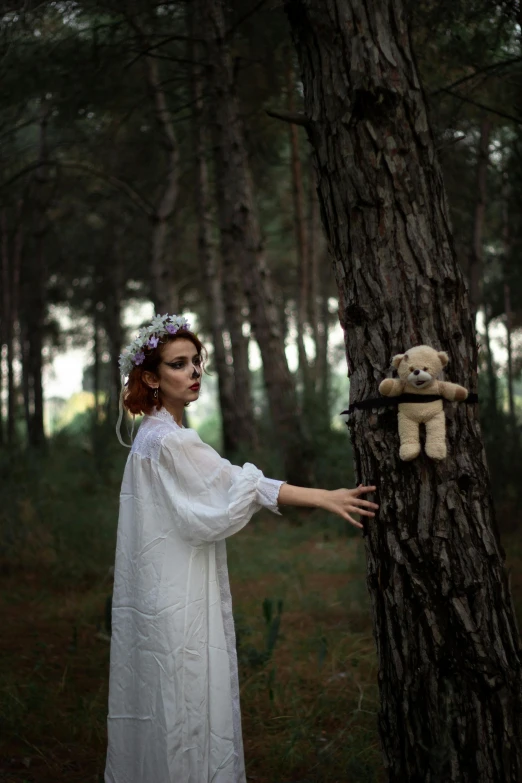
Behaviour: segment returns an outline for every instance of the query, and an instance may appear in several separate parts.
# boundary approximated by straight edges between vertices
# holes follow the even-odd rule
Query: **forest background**
[[[354,483],[350,443],[340,414],[350,395],[337,317],[337,289],[321,225],[309,144],[300,123],[304,93],[283,7],[277,2],[226,3],[223,30],[210,29],[220,16],[199,13],[221,3],[147,2],[2,2],[0,80],[0,277],[1,297],[0,558],[4,635],[2,644],[0,773],[8,780],[98,780],[103,767],[110,588],[119,483],[126,455],[113,436],[120,386],[118,355],[139,324],[154,312],[191,312],[209,352],[207,390],[188,415],[204,439],[235,460],[252,459],[267,475],[334,489]],[[235,592],[248,775],[251,780],[376,781],[382,772],[376,729],[375,662],[361,544],[339,521],[319,512],[302,516],[288,512],[284,523],[261,517],[230,546],[231,573]],[[511,564],[519,563],[522,384],[522,195],[521,16],[517,3],[419,2],[409,7],[413,45],[426,95],[449,202],[457,254],[478,317],[480,414],[499,524]],[[78,345],[91,352],[83,374],[83,395],[44,400],[43,377],[54,357]],[[515,576],[512,584],[517,610],[522,596]]]

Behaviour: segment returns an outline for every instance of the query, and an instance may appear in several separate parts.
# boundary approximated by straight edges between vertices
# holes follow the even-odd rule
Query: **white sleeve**
[[[180,535],[192,545],[221,540],[237,532],[245,526],[255,512],[263,506],[278,514],[277,499],[282,481],[265,478],[262,472],[251,463],[245,463],[244,467],[235,466],[202,441],[194,430],[187,429],[172,433],[163,442],[160,453],[159,466],[163,503],[168,505],[178,525]]]

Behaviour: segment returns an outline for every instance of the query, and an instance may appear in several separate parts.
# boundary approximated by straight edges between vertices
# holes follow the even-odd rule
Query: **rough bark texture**
[[[521,778],[521,668],[518,633],[492,506],[488,474],[475,407],[450,403],[446,408],[449,457],[439,464],[423,455],[409,464],[398,458],[397,412],[391,409],[359,410],[350,418],[358,482],[376,483],[380,514],[366,527],[367,570],[378,656],[381,703],[379,723],[385,763],[390,782],[514,783]],[[426,343],[449,352],[451,379],[476,391],[477,344],[466,288],[455,258],[443,185],[400,0],[288,0],[286,6],[302,69],[309,136],[314,149],[323,224],[328,239],[340,297],[340,319],[345,332],[351,401],[377,396],[378,384],[387,373],[392,355],[418,343]]]
[[[151,280],[152,296],[157,314],[177,312],[179,301],[173,278],[172,264],[167,255],[167,241],[173,242],[169,230],[177,204],[179,192],[179,148],[165,92],[162,86],[157,60],[154,56],[145,53],[143,57],[146,79],[154,109],[155,118],[163,143],[166,154],[166,166],[165,181],[162,183],[152,219],[151,258]],[[152,47],[144,26],[137,17],[128,17],[129,22],[135,31],[144,52],[148,52]]]
[[[212,237],[212,209],[208,167],[209,137],[208,124],[204,115],[203,90],[204,77],[202,64],[205,54],[205,47],[196,41],[197,30],[201,28],[202,13],[201,2],[194,2],[189,11],[191,17],[189,31],[192,38],[192,71],[193,137],[196,153],[196,208],[198,219],[198,251],[201,271],[205,282],[205,293],[208,306],[214,353],[214,362],[218,377],[218,392],[222,423],[223,449],[226,456],[231,457],[243,446],[248,446],[253,439],[255,430],[252,404],[249,394],[247,414],[249,418],[246,442],[241,442],[241,433],[236,426],[236,410],[233,368],[229,362],[223,336],[225,329],[225,316],[222,289],[222,275]]]
[[[287,363],[282,332],[281,320],[274,297],[269,271],[265,262],[262,241],[253,196],[253,189],[235,87],[232,61],[225,38],[224,11],[224,0],[207,0],[206,9],[208,28],[208,56],[214,101],[216,138],[215,142],[217,161],[216,172],[225,279],[229,273],[226,264],[240,265],[242,287],[248,302],[253,333],[259,345],[263,363],[263,372],[271,416],[282,452],[286,477],[291,483],[307,484],[311,481],[310,462],[312,457],[303,433],[302,423],[298,414],[294,382]]]
[[[49,226],[47,211],[50,195],[46,162],[48,158],[47,129],[50,109],[46,102],[42,99],[40,112],[38,158],[41,165],[35,170],[32,189],[33,207],[33,250],[27,258],[24,270],[25,277],[24,298],[27,344],[26,362],[28,399],[26,403],[28,438],[30,446],[39,447],[45,443],[44,422],[44,409],[42,375],[43,365],[43,336],[46,313],[46,297],[45,286],[46,274],[45,241]]]
[[[483,260],[483,239],[487,194],[487,172],[489,164],[489,146],[491,123],[489,115],[482,118],[477,154],[477,197],[475,209],[473,228],[473,234],[468,266],[468,280],[470,305],[473,313],[477,312],[482,302]]]
[[[512,245],[509,218],[509,212],[508,208],[509,198],[509,182],[507,173],[504,172],[502,215],[502,232],[504,263],[504,302],[507,356],[507,375],[508,397],[509,413],[512,424],[516,424],[513,378],[513,356],[512,343],[513,315],[511,301],[511,292],[509,283],[507,279],[507,273],[509,261],[512,253]]]
[[[303,178],[299,147],[299,129],[295,124],[289,123],[289,130],[292,193],[297,260],[298,279],[297,316],[297,341],[299,368],[303,389],[303,398],[306,403],[308,393],[309,375],[309,366],[304,341],[305,326],[309,315],[308,301],[309,289],[309,261],[305,230]],[[294,69],[290,56],[287,68],[287,107],[289,114],[295,114],[295,102],[294,98],[295,82]]]

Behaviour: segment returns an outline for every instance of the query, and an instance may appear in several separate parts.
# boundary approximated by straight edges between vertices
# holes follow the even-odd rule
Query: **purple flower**
[[[138,365],[142,364],[145,358],[145,355],[143,351],[138,351],[135,355],[133,359],[134,365]]]
[[[175,335],[178,330],[178,329],[174,324],[171,323],[167,324],[166,325],[166,330],[169,334],[173,335],[174,333]]]
[[[160,339],[156,336],[151,336],[148,342],[148,346],[152,348],[156,348],[158,344],[159,340]]]
[[[185,323],[182,328],[186,330],[190,330],[191,328],[191,326],[189,322]]]

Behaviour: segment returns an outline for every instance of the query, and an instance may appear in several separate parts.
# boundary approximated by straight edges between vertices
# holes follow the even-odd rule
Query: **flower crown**
[[[142,364],[145,358],[144,348],[156,348],[162,337],[167,334],[172,335],[181,330],[190,330],[190,324],[184,316],[178,315],[166,315],[156,315],[149,326],[140,328],[137,336],[121,353],[119,359],[120,372],[124,375],[129,375],[134,366]]]

